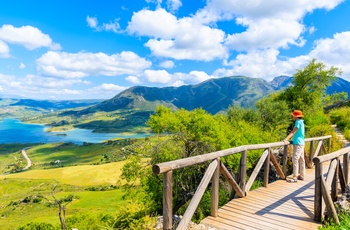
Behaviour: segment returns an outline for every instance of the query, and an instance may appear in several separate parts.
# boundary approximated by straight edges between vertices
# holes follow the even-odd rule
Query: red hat
[[[292,114],[290,114],[294,117],[303,117],[302,111],[298,110],[294,110]]]

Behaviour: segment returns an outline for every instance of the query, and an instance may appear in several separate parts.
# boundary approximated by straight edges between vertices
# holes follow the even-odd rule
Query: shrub
[[[58,227],[54,227],[52,224],[46,223],[40,223],[32,222],[30,223],[29,223],[19,228],[19,230],[50,230],[59,229]]]

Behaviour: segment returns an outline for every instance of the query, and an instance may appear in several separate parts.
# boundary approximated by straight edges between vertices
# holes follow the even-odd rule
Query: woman
[[[304,143],[305,136],[305,132],[303,116],[302,111],[298,110],[294,110],[292,114],[293,118],[295,122],[294,127],[293,129],[283,141],[285,143],[287,143],[291,137],[293,137],[292,141],[293,145],[293,154],[292,158],[293,166],[293,175],[292,179],[287,180],[287,182],[296,182],[299,180],[304,180],[305,173],[306,171],[305,166],[304,151],[305,141]]]

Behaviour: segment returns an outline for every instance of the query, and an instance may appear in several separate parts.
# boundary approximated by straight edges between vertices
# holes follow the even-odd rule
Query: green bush
[[[67,229],[71,229],[75,228],[81,230],[87,229],[91,230],[110,229],[112,228],[114,220],[113,216],[106,214],[95,214],[79,213],[69,217],[66,221]]]
[[[60,229],[59,227],[55,227],[51,224],[47,223],[38,223],[33,222],[29,223],[23,226],[18,228],[18,230],[51,230]]]

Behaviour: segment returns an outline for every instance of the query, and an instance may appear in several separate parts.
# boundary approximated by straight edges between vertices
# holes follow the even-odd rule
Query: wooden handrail
[[[163,229],[172,229],[172,183],[172,172],[173,170],[211,161],[212,161],[207,170],[200,184],[177,229],[185,229],[193,214],[203,194],[209,183],[210,179],[212,179],[212,192],[211,215],[216,217],[218,208],[219,181],[220,171],[238,195],[238,196],[243,197],[247,195],[261,168],[264,166],[264,181],[263,185],[267,187],[269,180],[268,175],[270,164],[271,162],[282,179],[286,179],[287,159],[287,148],[290,143],[278,142],[274,142],[272,143],[246,145],[195,156],[157,164],[152,167],[154,174],[163,174]],[[239,168],[238,170],[239,178],[234,179],[223,164],[219,158],[233,154],[241,154],[241,158]],[[246,183],[246,163],[248,151],[263,149],[265,150],[260,159],[248,181]],[[318,141],[319,144],[315,153],[310,152],[310,156],[317,155],[322,152],[323,141],[331,138],[333,136],[329,135],[325,136],[310,138],[306,138],[304,142],[311,142],[310,151],[313,151],[314,141]],[[283,164],[281,169],[271,151],[271,148],[284,146],[283,157]],[[346,172],[343,174],[347,177]]]
[[[218,151],[201,155],[199,155],[187,158],[180,159],[168,162],[165,162],[153,165],[152,169],[154,174],[161,174],[171,170],[187,167],[193,165],[202,163],[213,160],[217,158],[239,153],[245,151],[253,150],[264,149],[288,145],[291,143],[276,142],[271,143],[261,144],[246,145]],[[325,140],[325,139],[329,139],[333,136],[329,135],[327,136],[318,137],[310,138],[305,138],[305,142]]]
[[[326,207],[334,221],[339,225],[339,219],[333,203],[336,199],[338,191],[337,184],[338,178],[340,183],[342,192],[345,192],[345,187],[348,183],[349,157],[350,147],[347,147],[326,155],[318,156],[314,157],[313,161],[315,165],[315,184],[314,207],[314,219],[320,222],[322,218],[322,215],[324,207],[322,207],[322,198],[324,199]],[[326,161],[331,161],[327,174],[327,179],[324,178],[322,166],[324,162],[328,162]],[[340,157],[343,156],[343,164],[341,164]],[[324,145],[322,148],[325,150]],[[331,193],[330,195],[329,190]]]

